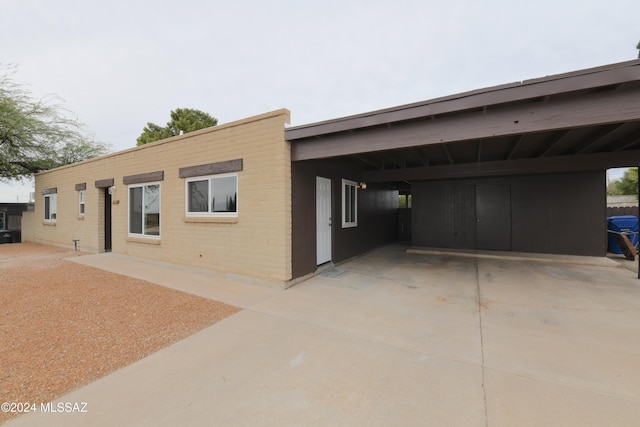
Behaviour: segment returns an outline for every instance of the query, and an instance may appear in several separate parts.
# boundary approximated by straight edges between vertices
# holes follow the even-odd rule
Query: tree
[[[217,119],[205,112],[195,109],[183,108],[179,108],[170,112],[171,119],[166,126],[162,127],[154,123],[148,122],[142,133],[137,139],[138,146],[185,133],[187,133],[217,125]]]
[[[41,171],[88,159],[108,152],[109,146],[103,143],[98,142],[87,136],[83,125],[70,116],[70,112],[61,106],[57,97],[50,96],[46,98],[37,100],[21,85],[15,82],[12,77],[14,67],[6,68],[0,76],[0,181],[21,180]]]
[[[622,178],[613,181],[608,185],[607,192],[608,195],[638,195],[638,168],[631,168],[626,170]]]

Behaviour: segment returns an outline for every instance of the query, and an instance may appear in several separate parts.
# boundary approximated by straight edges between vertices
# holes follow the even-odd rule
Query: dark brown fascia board
[[[291,161],[298,161],[341,156],[453,142],[520,135],[530,133],[560,130],[586,126],[601,125],[631,121],[640,121],[640,87],[624,91],[610,91],[594,93],[580,93],[543,103],[533,104],[516,104],[493,109],[489,115],[479,110],[469,111],[454,115],[448,115],[432,121],[414,121],[395,126],[365,129],[355,133],[338,133],[320,138],[299,140],[291,146]]]
[[[619,167],[633,167],[640,164],[640,150],[635,150],[611,153],[600,153],[525,159],[458,164],[372,171],[363,172],[363,180],[368,183],[400,181],[414,181],[452,179],[475,177],[508,176],[598,170]]]
[[[434,99],[321,122],[292,127],[285,130],[285,140],[293,141],[335,133],[371,127],[387,125],[391,123],[465,111],[489,106],[590,89],[640,80],[640,59],[625,62],[534,79],[486,88]]]

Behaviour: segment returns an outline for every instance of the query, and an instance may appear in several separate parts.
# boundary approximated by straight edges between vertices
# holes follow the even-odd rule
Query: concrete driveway
[[[79,257],[76,261],[131,275],[243,307],[243,311],[157,353],[64,396],[55,402],[87,402],[86,413],[34,413],[9,421],[8,426],[218,425],[303,426],[640,426],[640,283],[635,274],[604,258],[567,257],[560,262],[516,256],[484,257],[405,252],[405,247],[395,245],[379,249],[331,269],[288,290],[280,291],[258,286],[240,278],[196,272],[177,267],[108,254]]]

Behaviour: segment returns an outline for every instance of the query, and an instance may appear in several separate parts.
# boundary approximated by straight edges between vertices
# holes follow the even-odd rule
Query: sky
[[[183,0],[179,2],[137,0],[100,2],[81,0],[0,0],[0,65],[15,64],[14,81],[26,85],[36,99],[55,94],[97,140],[110,144],[114,152],[133,147],[147,122],[164,125],[175,108],[196,108],[215,116],[221,124],[282,108],[290,109],[292,127],[492,86],[635,59],[638,55],[640,2],[636,0],[538,0],[530,3],[511,0],[460,1],[402,0],[283,0],[259,1]],[[0,185],[0,201],[25,201],[31,188],[27,185]]]

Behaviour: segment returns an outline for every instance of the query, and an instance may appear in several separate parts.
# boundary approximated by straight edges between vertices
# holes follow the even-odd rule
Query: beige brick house
[[[112,251],[117,253],[214,269],[218,271],[259,277],[281,283],[291,279],[291,197],[290,148],[284,137],[285,123],[289,122],[289,112],[285,109],[210,128],[40,173],[36,177],[36,201],[34,211],[26,214],[29,230],[24,239],[72,248],[76,239],[80,249],[96,252]]]
[[[81,249],[99,252],[107,251],[256,277],[283,286],[318,271],[318,266],[342,261],[400,238],[417,246],[466,250],[491,250],[602,256],[606,255],[606,169],[614,167],[630,167],[640,163],[640,60],[636,60],[494,87],[342,118],[288,128],[289,111],[280,110],[37,174],[35,210],[23,216],[23,239],[69,247],[77,240]],[[412,208],[398,209],[399,195],[412,200]]]

